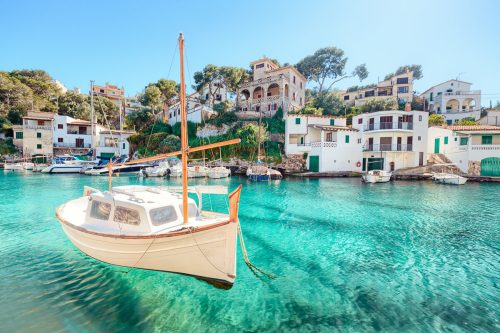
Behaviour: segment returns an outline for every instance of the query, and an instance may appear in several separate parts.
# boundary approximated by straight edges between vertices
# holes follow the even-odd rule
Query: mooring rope
[[[257,275],[255,271],[259,272],[264,275],[268,277],[270,279],[274,279],[277,277],[272,274],[265,271],[254,265],[250,262],[244,241],[244,240],[240,224],[238,224],[238,234],[240,241],[240,245],[245,263],[253,273]]]

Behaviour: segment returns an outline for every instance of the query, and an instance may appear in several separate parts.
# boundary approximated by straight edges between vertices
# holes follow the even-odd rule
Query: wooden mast
[[[181,123],[181,150],[182,172],[182,184],[183,192],[182,190],[183,203],[182,210],[183,216],[183,220],[184,224],[188,224],[188,175],[187,170],[188,148],[187,127],[187,123],[185,105],[186,94],[185,90],[184,67],[183,56],[184,58],[184,41],[183,34],[180,32],[179,39],[180,65],[180,95],[179,99],[180,101]]]

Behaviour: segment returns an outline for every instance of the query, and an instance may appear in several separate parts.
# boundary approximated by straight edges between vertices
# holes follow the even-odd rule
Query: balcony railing
[[[408,130],[412,130],[413,128],[413,123],[411,122],[382,122],[380,123],[368,124],[364,126],[364,131],[383,130],[397,129]]]
[[[463,91],[447,92],[443,92],[442,95],[448,96],[465,95],[480,95],[481,93],[481,91],[479,90],[472,90],[470,91]]]
[[[368,144],[363,147],[365,152],[366,151],[375,151],[373,152],[380,151],[412,151],[413,145],[411,144]]]
[[[67,134],[71,134],[84,135],[89,135],[91,134],[86,131],[72,130],[67,130]]]
[[[480,151],[500,151],[500,145],[471,145],[471,149],[473,150]]]
[[[334,141],[322,141],[324,142],[319,141],[317,142],[312,142],[310,143],[311,147],[316,148],[322,148],[320,147],[327,148],[333,148],[337,147],[337,143]]]
[[[25,125],[24,127],[28,129],[35,129],[48,130],[52,130],[52,127],[50,126],[34,125]]]
[[[76,143],[54,143],[54,147],[59,148],[91,148],[91,144],[90,143],[80,144],[77,145]]]

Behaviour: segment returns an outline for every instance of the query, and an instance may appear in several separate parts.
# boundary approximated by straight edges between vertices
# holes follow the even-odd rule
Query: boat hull
[[[390,175],[380,176],[366,174],[362,176],[363,181],[367,183],[382,183],[389,182],[391,178],[391,176]]]
[[[236,274],[236,244],[238,223],[228,222],[221,225],[199,231],[194,231],[176,235],[162,234],[154,236],[113,236],[94,233],[61,221],[63,230],[74,245],[84,253],[100,261],[115,265],[183,274],[221,283],[226,287],[230,287],[234,282]]]
[[[51,165],[40,171],[43,173],[79,173],[82,168],[82,166],[80,165],[63,164],[59,165]]]
[[[270,175],[268,174],[251,174],[247,176],[251,181],[262,182],[269,181],[270,179]]]

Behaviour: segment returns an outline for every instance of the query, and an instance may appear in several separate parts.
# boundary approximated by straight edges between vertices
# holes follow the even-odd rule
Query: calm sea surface
[[[54,215],[57,205],[81,195],[84,184],[106,190],[107,178],[72,175],[25,174],[1,171],[0,178],[0,332],[178,332],[322,331],[360,332],[369,331],[410,332],[498,332],[500,328],[500,184],[484,184],[472,183],[457,187],[421,182],[401,182],[363,186],[358,179],[287,180],[273,184],[250,184],[243,178],[211,182],[217,184],[227,184],[232,188],[243,182],[240,218],[249,254],[254,264],[276,275],[276,279],[258,278],[249,271],[239,255],[237,281],[231,290],[220,290],[194,278],[165,273],[118,268],[86,257],[67,240]],[[138,184],[157,185],[168,184],[167,180],[150,179],[143,181],[133,177],[117,177],[113,185]],[[217,210],[225,210],[225,200],[213,196],[203,201]]]

